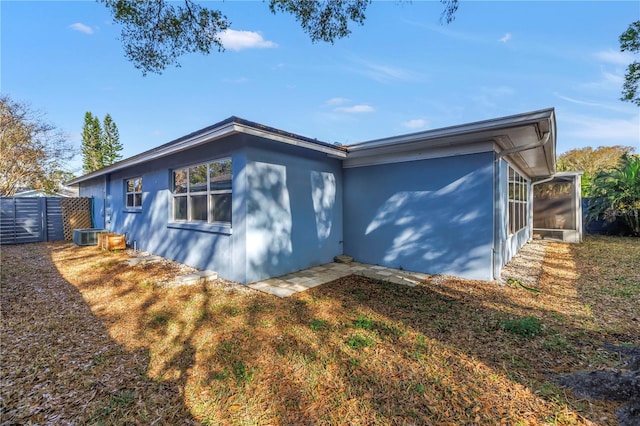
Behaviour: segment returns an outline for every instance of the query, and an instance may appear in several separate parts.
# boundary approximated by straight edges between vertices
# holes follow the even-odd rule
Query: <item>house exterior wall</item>
[[[555,115],[552,108],[513,116],[360,143],[343,149],[234,117],[72,181],[80,187],[80,196],[92,197],[94,226],[125,234],[130,245],[202,269],[215,269],[222,278],[248,283],[333,261],[333,257],[343,253],[353,256],[357,261],[434,274],[447,274],[476,279],[495,279],[508,261],[532,236],[532,203],[527,204],[527,226],[510,235],[508,211],[519,205],[514,227],[523,226],[525,185],[519,177],[511,188],[520,190],[509,204],[509,162],[513,162],[518,173],[527,179],[526,192],[532,200],[531,178],[516,167],[525,168],[532,176],[543,177],[553,172],[555,145]],[[128,193],[136,208],[126,208],[125,180],[142,177],[142,194],[135,190]],[[172,170],[180,170],[180,194],[171,194]],[[229,188],[228,159],[232,160],[232,197]],[[174,198],[179,214],[185,221],[173,221]],[[201,219],[201,223],[186,221],[187,213]]]
[[[103,211],[109,231],[126,234],[128,243],[142,250],[198,268],[216,270],[221,277],[238,282],[247,283],[292,272],[332,261],[334,256],[342,253],[342,172],[340,160],[329,158],[326,154],[313,152],[299,147],[291,147],[249,135],[236,135],[229,138],[136,166],[113,172],[107,178],[80,184],[81,193],[94,196],[96,205],[104,205]],[[176,223],[171,221],[171,171],[175,169],[228,157],[232,158],[232,224],[230,228],[210,224]],[[142,176],[142,207],[138,209],[127,209],[125,195],[125,180]]]
[[[482,153],[344,169],[344,253],[361,262],[435,274],[446,274],[475,279],[493,279],[494,215],[494,152]]]
[[[340,160],[330,158],[325,154],[263,140],[249,143],[247,149],[246,186],[246,257],[247,283],[292,272],[333,261],[333,257],[342,253],[342,170]]]
[[[245,161],[245,154],[242,137],[234,136],[222,141],[218,141],[197,147],[191,150],[111,173],[106,180],[106,197],[105,208],[107,229],[113,232],[125,234],[130,245],[134,245],[139,249],[201,269],[212,269],[217,271],[221,277],[240,282],[245,282],[246,274],[242,262],[245,247],[242,229],[244,212],[241,201],[236,207],[236,199],[242,200],[242,177]],[[228,228],[206,224],[175,223],[171,221],[171,173],[173,169],[228,157],[232,157],[233,190],[232,227]],[[127,209],[125,199],[125,179],[142,177],[142,205],[140,209]],[[80,183],[81,193],[94,194],[96,204],[100,203],[97,184]]]

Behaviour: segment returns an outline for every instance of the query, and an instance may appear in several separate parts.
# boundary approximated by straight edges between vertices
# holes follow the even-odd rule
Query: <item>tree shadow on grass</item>
[[[220,283],[171,289],[155,288],[149,280],[157,271],[153,267],[138,269],[106,264],[104,273],[92,272],[91,263],[101,259],[75,259],[69,269],[78,268],[73,282],[88,302],[78,299],[81,295],[67,283],[79,305],[97,313],[84,315],[100,324],[101,338],[126,356],[137,354],[128,370],[109,364],[118,374],[108,373],[108,378],[126,378],[127,370],[138,372],[140,383],[134,394],[110,394],[89,413],[105,423],[125,422],[134,403],[152,404],[141,418],[170,418],[173,409],[162,410],[163,404],[175,407],[174,424],[197,420],[207,423],[297,424],[394,423],[436,424],[447,421],[461,423],[495,423],[498,418],[514,424],[519,421],[568,423],[585,421],[578,413],[602,424],[601,415],[613,415],[609,405],[596,401],[590,410],[580,406],[580,400],[554,386],[543,373],[575,370],[577,360],[590,361],[600,340],[597,328],[590,328],[589,311],[571,312],[544,303],[547,294],[561,294],[562,287],[571,286],[576,276],[562,276],[562,268],[549,269],[548,287],[542,287],[542,296],[485,282],[478,288],[431,283],[412,288],[351,276],[283,300],[239,287],[233,290]],[[504,329],[504,320],[517,320],[529,316],[540,317],[544,330],[537,336],[520,336]],[[78,257],[75,248],[62,248],[68,257]],[[50,254],[62,263],[67,258],[56,254],[54,245]],[[479,293],[488,286],[492,289],[487,296]]]
[[[62,244],[31,244],[18,246],[2,246],[2,336],[1,340],[2,390],[3,405],[0,414],[0,424],[151,424],[191,424],[195,422],[181,398],[183,386],[179,381],[153,381],[146,376],[149,352],[146,348],[127,348],[110,337],[109,332],[102,319],[95,316],[80,292],[60,274],[52,260],[53,252],[72,248]],[[75,256],[70,262],[80,262],[92,256]]]
[[[441,351],[443,356],[431,359],[435,362],[457,364],[455,368],[438,369],[425,363],[424,375],[410,376],[415,390],[425,391],[427,401],[438,395],[447,399],[453,408],[446,418],[451,419],[469,410],[483,411],[476,403],[493,394],[494,410],[483,417],[513,421],[524,419],[537,422],[579,420],[578,414],[598,423],[615,423],[615,403],[592,401],[589,408],[580,397],[566,392],[551,380],[552,373],[576,371],[602,356],[601,348],[607,338],[596,325],[596,316],[589,309],[579,310],[586,303],[576,291],[577,274],[555,259],[547,259],[541,282],[541,295],[514,288],[500,288],[492,283],[469,283],[469,287],[432,283],[410,288],[384,282],[349,277],[312,291],[310,295],[321,295],[341,302],[346,310],[374,318],[380,324],[402,324],[422,337],[425,351],[410,348],[422,346],[415,340],[411,343],[396,342],[396,347],[407,352],[410,357],[427,359],[430,351]],[[511,330],[508,325],[526,323],[531,318],[540,319],[541,328],[530,335]],[[364,362],[357,377],[375,381],[380,375],[371,363]],[[430,421],[437,420],[437,410],[427,404]],[[521,410],[528,404],[535,407],[526,418]],[[493,287],[490,292],[479,291],[477,284]],[[555,304],[547,304],[551,296],[558,299]],[[462,415],[457,421],[470,421]],[[572,260],[570,250],[565,260]],[[466,387],[465,392],[459,388],[460,383]],[[518,395],[530,401],[518,400]]]

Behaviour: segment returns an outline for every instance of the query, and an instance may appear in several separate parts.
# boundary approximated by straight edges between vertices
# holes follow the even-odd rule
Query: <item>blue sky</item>
[[[619,52],[618,37],[632,21],[640,19],[640,6],[636,1],[506,2],[462,2],[452,25],[440,24],[441,5],[438,1],[376,2],[369,6],[364,27],[354,27],[351,36],[334,44],[312,43],[290,15],[271,15],[265,2],[205,2],[223,11],[232,22],[232,31],[224,36],[227,51],[206,56],[194,54],[179,59],[183,67],[167,69],[162,75],[142,75],[124,56],[119,38],[120,30],[102,4],[91,1],[1,1],[1,92],[42,112],[79,148],[84,115],[87,110],[102,118],[109,112],[118,126],[125,158],[222,120],[232,115],[324,141],[344,144],[476,121],[551,107],[556,107],[558,130],[557,149],[559,154],[574,148],[618,144],[634,146],[640,152],[640,107],[619,100],[624,71],[634,57]],[[82,163],[79,155],[69,168],[78,174]]]

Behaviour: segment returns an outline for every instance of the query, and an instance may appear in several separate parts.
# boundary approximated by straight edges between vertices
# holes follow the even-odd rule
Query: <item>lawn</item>
[[[608,369],[620,364],[619,355],[602,349],[604,344],[640,346],[640,238],[589,237],[581,246],[547,242],[541,277],[532,285],[511,281],[508,285],[435,276],[416,287],[400,286],[353,275],[283,300],[223,281],[189,287],[167,288],[158,284],[179,272],[172,264],[158,263],[132,267],[123,264],[127,254],[65,244],[36,244],[2,247],[0,424],[227,424],[250,425],[337,424],[617,424],[615,411],[621,403],[582,398],[554,383],[553,375],[587,369]]]

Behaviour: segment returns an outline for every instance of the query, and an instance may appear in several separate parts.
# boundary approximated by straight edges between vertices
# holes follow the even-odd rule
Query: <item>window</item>
[[[226,223],[231,224],[232,184],[232,164],[231,159],[223,159],[205,164],[196,165],[185,168],[173,170],[172,175],[172,194],[173,200],[172,215],[173,221],[215,223]]]
[[[522,177],[519,173],[509,166],[508,185],[508,214],[509,234],[513,234],[528,226],[528,181]]]
[[[125,196],[126,200],[125,204],[127,209],[141,209],[142,203],[142,178],[140,177],[125,180]]]

